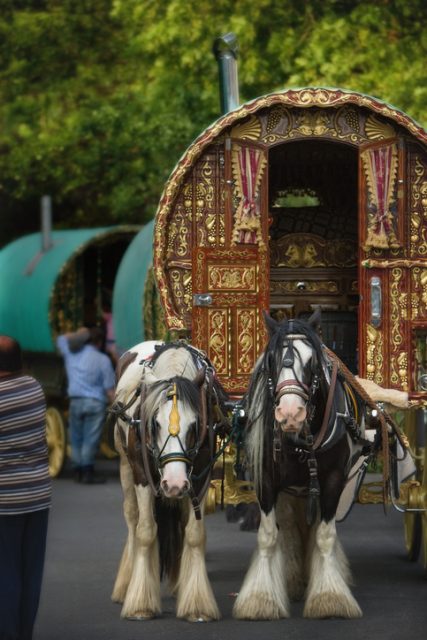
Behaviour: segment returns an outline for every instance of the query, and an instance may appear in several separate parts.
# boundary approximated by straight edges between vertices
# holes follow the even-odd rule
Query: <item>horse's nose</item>
[[[190,484],[188,480],[185,480],[181,487],[176,484],[172,484],[170,487],[166,479],[161,480],[161,488],[163,492],[166,497],[179,498],[186,494],[190,488]]]
[[[297,424],[300,425],[305,419],[307,414],[306,407],[301,405],[294,407],[283,407],[278,405],[275,410],[275,420],[285,427],[288,423],[292,423],[293,427]]]

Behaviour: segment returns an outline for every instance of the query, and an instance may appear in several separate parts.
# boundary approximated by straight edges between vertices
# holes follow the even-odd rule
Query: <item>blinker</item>
[[[178,435],[180,431],[180,419],[177,402],[177,392],[176,383],[173,383],[171,390],[169,390],[167,395],[168,399],[172,399],[172,406],[169,418],[169,425],[168,430],[170,435],[174,437]]]
[[[293,350],[291,344],[290,344],[287,349],[284,356],[282,364],[283,367],[288,368],[292,368],[294,364],[294,357]]]

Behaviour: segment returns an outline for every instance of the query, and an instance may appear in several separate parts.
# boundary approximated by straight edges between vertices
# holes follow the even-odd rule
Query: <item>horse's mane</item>
[[[174,382],[175,383],[179,400],[191,411],[196,414],[199,414],[200,408],[200,394],[199,387],[191,380],[177,376],[165,380],[160,380],[150,385],[148,391],[145,401],[144,407],[147,423],[150,423],[154,415],[164,400],[164,395]]]
[[[164,400],[164,393],[175,383],[180,401],[193,412],[198,414],[200,410],[200,397],[199,386],[193,382],[198,371],[195,357],[191,349],[184,344],[185,343],[168,343],[157,347],[152,362],[152,372],[157,377],[157,381],[149,385],[144,405],[144,412],[148,423],[150,423],[154,415]]]
[[[287,335],[305,335],[316,354],[318,363],[325,363],[325,358],[320,339],[315,329],[307,322],[296,319],[292,320],[284,319],[281,323],[277,323],[275,328],[271,331],[270,338],[264,353],[258,361],[252,375],[247,393],[245,397],[248,417],[248,453],[256,486],[261,490],[260,482],[262,475],[262,469],[264,454],[272,460],[272,448],[273,444],[272,431],[274,420],[274,414],[275,390],[282,366],[283,343]]]

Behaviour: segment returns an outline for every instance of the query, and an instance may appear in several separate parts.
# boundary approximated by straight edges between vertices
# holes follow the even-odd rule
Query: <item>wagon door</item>
[[[266,342],[266,334],[261,311],[269,308],[269,270],[267,246],[268,225],[266,183],[266,158],[263,148],[241,140],[235,142],[228,137],[225,142],[225,183],[224,188],[225,210],[225,231],[224,246],[216,248],[196,247],[193,254],[193,289],[192,340],[194,345],[205,351],[212,362],[225,389],[232,394],[239,394],[246,391],[253,367]]]
[[[409,317],[410,265],[404,221],[406,216],[405,171],[405,155],[404,140],[391,138],[363,146],[360,150],[359,175],[360,195],[359,235],[361,243],[360,251],[359,286],[361,299],[359,323],[360,334],[360,374],[383,386],[409,390]]]

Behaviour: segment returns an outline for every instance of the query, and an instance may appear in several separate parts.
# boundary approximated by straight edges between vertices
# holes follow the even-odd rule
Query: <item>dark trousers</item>
[[[39,603],[44,563],[49,509],[17,515],[0,515],[0,640],[31,640]]]

